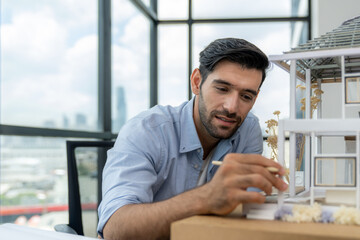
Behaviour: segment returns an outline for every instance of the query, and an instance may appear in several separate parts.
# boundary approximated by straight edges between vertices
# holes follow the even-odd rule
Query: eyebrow
[[[214,78],[213,83],[218,84],[226,85],[232,87],[234,87],[234,85],[224,80],[219,79],[215,79]],[[243,89],[243,90],[252,94],[256,96],[258,92],[252,89]]]

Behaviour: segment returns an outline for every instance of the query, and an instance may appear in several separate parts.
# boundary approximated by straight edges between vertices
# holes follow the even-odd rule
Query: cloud
[[[131,47],[113,44],[112,47],[112,87],[113,85],[112,94],[113,102],[115,102],[116,97],[116,87],[125,87],[125,99],[128,111],[128,118],[135,116],[139,111],[146,110],[149,106],[149,56],[141,51],[137,51]],[[115,113],[116,108],[115,104],[112,105],[113,111]]]
[[[61,64],[53,73],[33,72],[29,72],[24,74],[14,81],[10,81],[3,85],[2,98],[4,101],[2,105],[2,119],[9,124],[13,124],[41,126],[44,121],[51,119],[55,121],[60,128],[61,124],[62,115],[73,116],[77,113],[82,113],[88,116],[88,122],[93,123],[96,121],[97,113],[97,75],[96,46],[97,38],[92,35],[78,41],[73,47],[66,50],[60,60]]]
[[[98,12],[98,1],[94,0],[88,1],[90,0],[58,0],[54,2],[55,7],[57,7],[56,11],[57,15],[57,19],[61,19],[61,23],[65,25],[68,29],[72,27],[78,30],[81,28],[86,28],[93,25],[97,26]]]
[[[165,0],[159,0],[157,6],[158,4],[158,15],[160,19],[187,19],[188,15],[188,3],[187,1]]]
[[[291,2],[287,0],[267,1],[239,0],[236,1],[232,0],[224,0],[220,1],[212,0],[197,0],[193,2],[193,17],[196,18],[232,18],[230,17],[239,18],[253,17],[276,16],[291,16]]]
[[[29,63],[31,67],[41,64],[43,68],[49,67],[50,64],[56,63],[66,48],[67,31],[62,25],[55,21],[52,11],[45,7],[42,11],[34,13],[30,12],[24,12],[18,15],[15,15],[11,24],[4,24],[1,28],[3,60],[6,62],[7,58],[17,60],[20,65],[24,66]]]
[[[117,28],[125,23],[133,16],[138,14],[138,10],[136,8],[130,1],[126,0],[117,0],[115,1],[111,1],[112,5],[111,7],[112,9],[112,23],[115,28]],[[73,0],[68,0],[71,1]]]
[[[70,88],[80,90],[85,93],[91,95],[97,95],[97,89],[98,67],[98,35],[87,35],[77,40],[73,46],[65,51],[63,57],[63,61],[59,68],[60,72],[67,75],[71,84]]]
[[[259,117],[262,128],[265,128],[265,121],[274,118],[273,112],[276,110],[281,111],[280,118],[287,118],[289,115],[289,101],[290,97],[289,82],[289,74],[283,70],[275,66],[269,73],[262,86],[258,97],[252,111]]]
[[[158,89],[159,97],[159,104],[168,105],[178,105],[186,100],[188,96],[188,83],[189,79],[188,74],[188,39],[187,26],[183,25],[162,25],[159,29],[159,72],[158,70],[159,78],[159,85]],[[175,89],[172,92],[171,89]]]
[[[137,15],[130,18],[130,19],[125,27],[124,34],[119,38],[119,42],[120,44],[137,51],[139,53],[145,54],[149,54],[149,48],[150,26],[148,20],[142,15]]]
[[[83,112],[95,123],[97,111],[97,35],[86,35],[82,38],[78,38],[72,43],[68,43],[70,29],[66,28],[63,23],[56,18],[53,9],[44,6],[37,11],[22,11],[18,14],[13,15],[10,22],[1,26],[2,42],[2,103],[1,110],[3,123],[23,125],[41,126],[44,121],[52,119],[60,126],[63,113],[73,115],[77,112]]]

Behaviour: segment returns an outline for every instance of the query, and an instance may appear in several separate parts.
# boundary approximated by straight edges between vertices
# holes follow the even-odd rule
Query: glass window
[[[62,0],[46,1],[22,1],[2,0],[1,13],[1,97],[0,101],[1,117],[1,124],[19,125],[54,128],[80,129],[93,130],[97,129],[97,9],[97,0],[66,1]]]
[[[197,19],[216,18],[240,18],[263,17],[279,17],[302,16],[307,16],[307,0],[298,0],[294,1],[288,0],[278,0],[274,1],[262,0],[239,0],[235,1],[231,0],[224,0],[220,1],[214,0],[193,0],[193,18]]]
[[[157,5],[158,9],[158,18],[161,20],[172,20],[187,19],[188,17],[188,0],[159,0]]]
[[[142,0],[142,2],[143,2],[145,6],[150,7],[150,0]]]
[[[158,82],[159,89],[159,104],[166,105],[171,105],[175,106],[180,104],[188,99],[188,86],[189,82],[188,69],[188,35],[187,33],[188,29],[187,25],[159,25],[159,84]]]
[[[1,161],[0,174],[0,223],[8,222],[44,228],[53,230],[53,226],[57,224],[68,223],[68,199],[66,161],[65,139],[55,138],[31,137],[3,136],[0,139],[0,157]]]
[[[351,78],[346,78],[346,103],[360,103],[360,77],[353,77]]]
[[[148,109],[150,104],[149,81],[149,53],[150,27],[148,19],[139,12],[129,1],[123,0],[113,0],[112,3],[112,123],[113,132],[118,132],[125,121],[142,111]]]
[[[75,149],[75,158],[77,166],[78,174],[79,188],[81,201],[82,215],[84,236],[97,237],[97,225],[98,217],[97,213],[98,199],[98,157],[102,155],[106,156],[106,150],[108,149],[97,147],[79,147]]]
[[[328,158],[323,158],[317,157],[319,158],[315,158],[315,174],[316,172],[315,181],[315,185],[320,186],[355,186],[355,158],[344,158],[340,157]]]
[[[290,22],[285,22],[279,23],[269,22],[267,23],[240,23],[194,24],[193,51],[194,49],[193,62],[193,68],[199,65],[198,57],[200,51],[212,41],[218,38],[233,37],[243,38],[255,44],[268,55],[273,54],[282,54],[283,51],[290,49],[291,30],[291,26]],[[252,112],[259,117],[261,126],[265,132],[266,126],[265,121],[273,118],[273,112],[278,109],[281,113],[279,118],[287,118],[289,115],[289,88],[288,73],[278,68],[270,68],[267,74],[267,76],[260,90],[259,95],[253,108]]]

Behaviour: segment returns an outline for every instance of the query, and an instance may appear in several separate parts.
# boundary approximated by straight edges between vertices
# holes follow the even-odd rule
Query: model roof
[[[337,82],[341,81],[341,70],[340,57],[345,55],[345,73],[353,73],[360,72],[360,45],[360,16],[358,16],[346,21],[339,27],[319,37],[309,41],[294,48],[280,56],[270,56],[270,59],[283,68],[289,71],[289,65],[287,62],[292,59],[297,59],[297,73],[298,77],[304,79],[305,69],[311,69],[312,80],[322,79],[324,81]]]
[[[327,33],[319,37],[309,41],[294,48],[290,52],[294,52],[314,50],[323,49],[343,48],[356,47],[360,47],[360,16],[345,21],[342,25]]]

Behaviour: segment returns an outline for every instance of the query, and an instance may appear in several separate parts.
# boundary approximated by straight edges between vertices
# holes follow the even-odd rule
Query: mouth
[[[216,116],[214,117],[222,122],[222,124],[229,126],[237,123],[237,121],[235,119],[223,117],[221,116]]]

